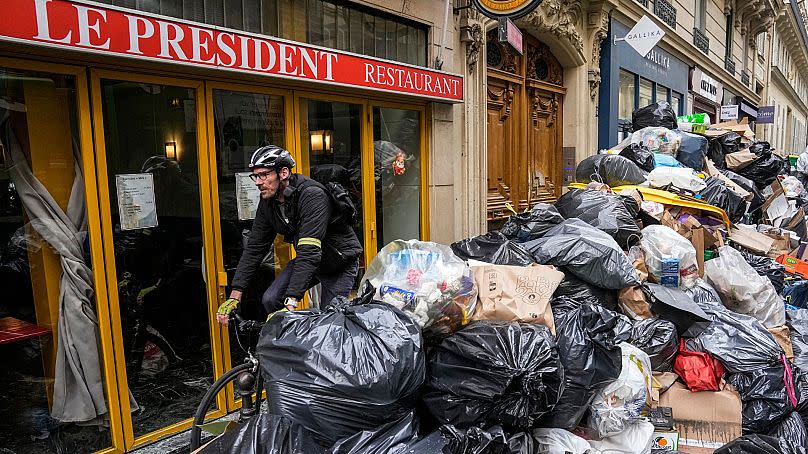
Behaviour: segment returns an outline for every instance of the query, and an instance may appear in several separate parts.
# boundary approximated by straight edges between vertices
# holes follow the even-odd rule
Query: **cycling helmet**
[[[278,169],[285,167],[289,168],[290,170],[295,166],[295,162],[290,153],[286,150],[280,147],[273,145],[269,145],[259,148],[252,154],[248,168],[263,167]]]

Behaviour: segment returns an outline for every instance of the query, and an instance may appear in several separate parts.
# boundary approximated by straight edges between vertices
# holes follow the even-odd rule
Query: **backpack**
[[[348,192],[341,184],[334,182],[327,182],[324,186],[331,201],[333,212],[329,225],[333,225],[342,224],[350,226],[356,223],[358,215],[357,210]]]

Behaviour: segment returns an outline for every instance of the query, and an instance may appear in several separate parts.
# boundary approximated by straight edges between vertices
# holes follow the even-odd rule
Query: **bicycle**
[[[207,413],[215,401],[217,394],[233,381],[236,396],[241,399],[241,408],[239,412],[238,423],[242,422],[254,416],[259,410],[261,405],[263,386],[263,378],[260,372],[259,361],[250,348],[244,349],[239,336],[242,333],[260,330],[263,324],[252,320],[245,320],[235,312],[231,312],[230,319],[237,331],[236,338],[240,346],[247,355],[243,363],[232,368],[215,381],[208,389],[196,410],[190,432],[190,451],[192,452],[199,448],[201,443],[202,429]]]

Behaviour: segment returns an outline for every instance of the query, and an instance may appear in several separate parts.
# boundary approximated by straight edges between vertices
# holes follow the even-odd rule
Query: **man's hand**
[[[284,302],[286,309],[290,311],[294,311],[298,306],[298,300],[295,298],[291,297],[287,297]]]
[[[229,319],[229,314],[235,309],[236,309],[239,303],[239,300],[234,298],[230,298],[220,305],[217,312],[217,318],[218,322],[226,326],[228,325]]]

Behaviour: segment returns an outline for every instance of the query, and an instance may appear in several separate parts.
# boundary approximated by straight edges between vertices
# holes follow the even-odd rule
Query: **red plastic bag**
[[[699,391],[719,391],[721,379],[725,372],[723,365],[708,353],[688,351],[685,347],[685,340],[680,338],[680,343],[679,352],[674,363],[674,371],[685,383],[690,390],[694,392]]]

